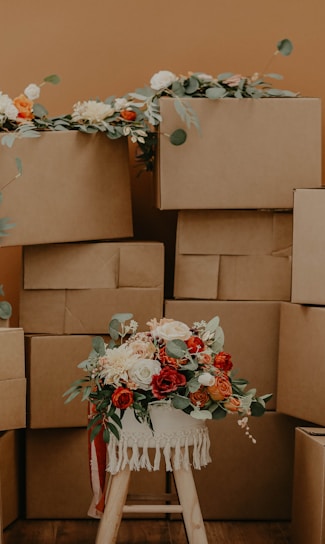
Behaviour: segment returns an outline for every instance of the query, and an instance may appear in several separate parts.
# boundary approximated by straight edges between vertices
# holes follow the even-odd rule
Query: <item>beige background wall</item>
[[[29,82],[41,82],[44,76],[55,72],[63,78],[59,86],[48,86],[43,89],[40,101],[53,115],[70,112],[75,101],[98,97],[104,99],[110,95],[118,96],[148,83],[152,74],[162,69],[168,69],[178,74],[190,71],[200,71],[214,74],[230,71],[247,75],[263,69],[275,49],[277,41],[283,38],[290,38],[295,46],[292,56],[286,58],[278,55],[272,65],[272,71],[280,73],[286,78],[279,85],[307,96],[325,97],[325,37],[324,28],[325,4],[323,0],[291,0],[268,2],[254,0],[223,2],[216,0],[167,0],[160,2],[153,0],[125,0],[121,2],[109,0],[94,0],[90,2],[83,0],[31,0],[26,4],[1,0],[1,77],[0,90],[12,96],[19,94]],[[0,283],[4,284],[6,298],[14,305],[13,327],[16,323],[17,307],[17,295],[20,271],[20,249],[2,249],[0,251]],[[150,190],[150,177],[145,175],[136,191]]]

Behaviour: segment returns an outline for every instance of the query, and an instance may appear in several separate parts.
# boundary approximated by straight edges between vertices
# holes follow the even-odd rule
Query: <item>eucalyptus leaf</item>
[[[6,301],[1,301],[0,304],[0,319],[1,319],[5,320],[10,318],[12,314],[12,307],[10,303]]]
[[[112,319],[109,324],[109,333],[112,339],[115,340],[115,341],[119,339],[120,335],[119,328],[120,330],[120,321],[117,319]]]
[[[45,82],[50,83],[55,85],[57,84],[61,81],[59,76],[55,74],[50,74],[52,75],[47,76],[42,80]]]
[[[214,100],[222,98],[227,94],[227,90],[222,87],[212,87],[207,89],[206,88],[205,94],[207,98]]]
[[[172,399],[172,404],[174,408],[180,409],[182,410],[186,408],[191,404],[189,399],[188,397],[184,397],[179,395],[175,395]]]
[[[213,418],[212,413],[208,410],[194,410],[190,412],[191,417],[192,417],[196,419],[203,420],[211,419]]]
[[[279,74],[275,73],[267,73],[269,74],[265,74],[265,78],[266,77],[272,78],[278,80],[282,80],[283,78],[283,76]]]
[[[17,136],[16,134],[10,133],[12,134],[7,134],[2,137],[1,140],[1,144],[6,146],[10,148],[12,147],[15,140]]]
[[[216,420],[225,418],[227,414],[227,413],[222,407],[218,406],[214,409],[211,408],[210,410],[212,414],[212,419]]]
[[[206,326],[206,330],[210,332],[215,332],[219,326],[220,320],[219,316],[216,316],[209,320]]]
[[[104,356],[105,354],[106,349],[105,347],[105,343],[102,337],[100,336],[95,336],[92,340],[92,344],[93,348],[100,356]]]
[[[103,441],[108,444],[110,441],[110,433],[109,429],[105,428],[107,429],[104,429],[103,434]]]
[[[33,106],[33,112],[36,118],[37,117],[42,118],[47,116],[48,114],[48,112],[45,107],[38,103],[35,103]]]
[[[187,137],[187,136],[186,132],[182,129],[176,129],[169,137],[170,142],[174,145],[176,146],[181,145],[186,141]]]
[[[260,417],[264,414],[265,410],[265,408],[261,403],[257,402],[252,402],[251,406],[250,407],[251,411],[251,415],[256,417]]]
[[[127,321],[132,319],[133,318],[133,314],[131,313],[117,313],[113,315],[112,316],[112,320],[117,320],[121,323],[123,323]]]
[[[194,377],[188,381],[188,388],[191,393],[195,392],[200,388],[200,384],[198,380],[198,378]]]
[[[18,157],[16,157],[15,160],[16,166],[19,174],[22,175],[22,162],[20,158]]]
[[[90,441],[92,442],[95,438],[101,431],[102,430],[102,426],[100,425],[93,427],[91,432],[90,435]]]
[[[191,76],[186,82],[185,88],[185,92],[187,95],[191,95],[195,93],[199,88],[200,86],[199,82],[196,77]]]
[[[229,78],[233,76],[235,74],[232,72],[224,72],[226,73],[222,73],[217,76],[218,81],[222,82],[224,80]]]
[[[115,436],[118,441],[120,437],[120,434],[118,428],[112,423],[108,422],[108,427],[110,432]]]
[[[170,357],[179,359],[183,358],[187,351],[187,346],[185,342],[179,339],[175,339],[175,340],[168,341],[166,345],[166,354]]]
[[[291,41],[288,39],[282,39],[284,40],[280,40],[277,44],[277,49],[281,54],[285,56],[289,56],[291,53],[293,49],[293,45]]]

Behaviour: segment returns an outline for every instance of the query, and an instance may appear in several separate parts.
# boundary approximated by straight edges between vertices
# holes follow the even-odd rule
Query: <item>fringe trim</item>
[[[211,461],[210,452],[210,442],[208,428],[204,425],[203,427],[172,433],[156,432],[149,437],[147,434],[135,433],[121,433],[120,439],[112,438],[107,446],[108,460],[108,464],[106,469],[110,474],[115,474],[122,470],[128,465],[131,471],[143,469],[150,471],[156,471],[160,469],[162,458],[165,463],[165,471],[171,471],[183,468],[187,470],[192,466],[195,469],[200,469]],[[155,449],[153,465],[151,462],[149,454],[149,449]],[[190,454],[190,447],[193,447],[192,456]]]

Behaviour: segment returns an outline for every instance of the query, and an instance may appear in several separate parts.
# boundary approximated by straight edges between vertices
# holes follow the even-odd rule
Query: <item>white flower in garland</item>
[[[38,85],[31,83],[25,88],[24,93],[26,97],[30,100],[34,100],[40,97],[40,88]]]
[[[176,75],[170,71],[164,70],[163,70],[153,75],[150,81],[150,85],[153,90],[159,91],[170,86],[170,85],[178,79]]]
[[[91,123],[99,123],[110,117],[115,114],[115,109],[109,104],[102,102],[94,100],[90,100],[88,101],[78,102],[73,106],[72,119],[73,121],[78,122],[84,121]]]

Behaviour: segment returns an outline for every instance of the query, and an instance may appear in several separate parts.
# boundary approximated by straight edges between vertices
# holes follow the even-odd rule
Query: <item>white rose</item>
[[[162,70],[157,73],[153,75],[150,81],[151,88],[157,91],[161,90],[168,87],[174,82],[177,80],[177,76],[173,73],[169,71]]]
[[[135,340],[135,341],[129,343],[128,346],[128,350],[130,354],[130,356],[137,356],[140,358],[146,359],[150,359],[152,357],[156,350],[156,348],[152,342],[150,341]]]
[[[215,381],[215,380],[214,376],[209,373],[203,373],[198,377],[198,381],[201,385],[206,386],[210,386],[214,385]]]
[[[175,339],[179,339],[185,341],[190,338],[192,334],[189,327],[185,324],[179,321],[171,321],[157,326],[152,332],[153,336],[160,338],[166,341]]]
[[[152,376],[160,373],[161,367],[160,363],[158,361],[149,359],[137,359],[132,365],[128,372],[130,380],[136,384],[138,388],[145,390],[149,390],[151,386]]]
[[[25,88],[24,93],[26,97],[30,100],[34,100],[40,97],[40,88],[38,85],[31,83]]]
[[[9,120],[15,121],[17,118],[19,111],[12,103],[5,108],[5,112],[4,112],[6,116]]]

